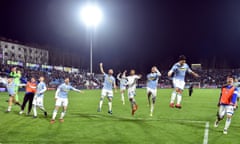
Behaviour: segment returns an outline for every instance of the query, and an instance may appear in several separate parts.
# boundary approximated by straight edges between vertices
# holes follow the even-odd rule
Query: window
[[[3,54],[6,56],[8,56],[8,53],[6,52]]]
[[[8,45],[5,45],[5,48],[8,48]]]
[[[19,46],[18,50],[21,51],[21,48]]]
[[[12,50],[16,49],[14,48],[16,47],[12,46]]]

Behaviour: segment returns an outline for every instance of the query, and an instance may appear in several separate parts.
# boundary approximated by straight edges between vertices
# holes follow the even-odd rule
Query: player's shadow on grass
[[[174,122],[177,124],[185,126],[194,128],[195,129],[205,129],[205,124],[203,123],[196,123],[182,122]]]
[[[101,114],[96,114],[92,113],[94,114],[87,113],[89,114],[83,113],[71,113],[72,116],[76,116],[83,119],[92,120],[100,120],[104,119],[105,120],[109,119],[109,117],[112,117],[107,115]]]
[[[118,121],[129,121],[129,122],[133,121],[137,122],[136,121],[144,122],[153,121],[168,121],[165,119],[157,119],[147,118],[143,118],[135,117],[130,115],[126,117],[124,117],[112,115],[107,114],[103,113],[96,113],[98,114],[94,113],[90,114],[91,113],[71,113],[72,116],[76,116],[83,119],[92,120],[101,120]]]

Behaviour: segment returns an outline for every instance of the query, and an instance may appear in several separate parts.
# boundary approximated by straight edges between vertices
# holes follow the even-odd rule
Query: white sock
[[[11,106],[8,106],[8,109],[6,110],[11,111]]]
[[[33,105],[33,110],[34,116],[37,116],[37,109],[36,105]]]
[[[102,109],[103,101],[104,100],[100,100],[99,104],[99,108]]]
[[[108,102],[109,110],[110,112],[112,109],[112,102]]]
[[[53,111],[52,120],[55,120],[57,114],[57,110],[55,110]]]
[[[177,95],[175,91],[173,91],[171,96],[171,100],[170,103],[174,103],[176,96]]]
[[[61,114],[60,119],[63,119],[65,115],[65,114],[64,110]]]
[[[125,103],[124,94],[123,92],[121,95],[122,102]]]
[[[150,112],[153,113],[154,108],[154,104],[151,104],[151,107]]]
[[[224,129],[227,130],[229,127],[231,123],[231,118],[227,118],[226,120]]]
[[[177,94],[177,104],[180,105],[182,99],[182,95],[181,94]]]

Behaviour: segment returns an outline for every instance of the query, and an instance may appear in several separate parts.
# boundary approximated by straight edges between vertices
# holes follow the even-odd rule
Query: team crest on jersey
[[[107,79],[109,83],[113,83],[113,79],[112,81],[111,77],[108,77]]]
[[[62,90],[65,92],[68,92],[70,90],[66,87],[65,86]]]
[[[184,71],[187,69],[183,67],[180,67],[179,70]]]
[[[155,77],[151,77],[150,80],[155,81],[159,78],[156,76]]]

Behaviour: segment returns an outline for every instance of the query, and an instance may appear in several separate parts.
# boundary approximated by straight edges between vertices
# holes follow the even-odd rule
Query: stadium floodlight
[[[84,23],[88,26],[94,26],[94,27],[98,25],[101,22],[102,18],[102,12],[98,6],[93,4],[94,5],[90,5],[90,4],[82,8],[81,12],[81,16]]]
[[[99,7],[95,4],[90,4],[86,5],[86,6],[82,8],[81,13],[81,17],[83,21],[86,25],[86,26],[91,28],[90,41],[90,74],[92,74],[92,55],[93,39],[93,28],[94,28],[101,22],[102,18],[102,12]]]

